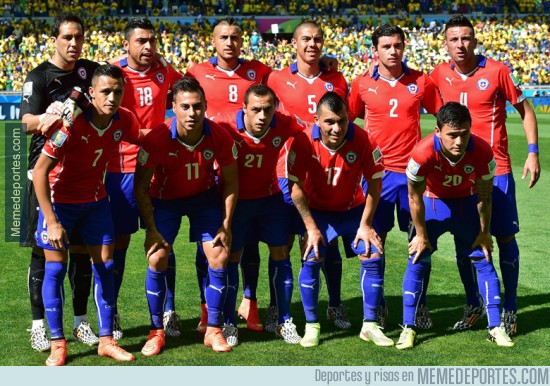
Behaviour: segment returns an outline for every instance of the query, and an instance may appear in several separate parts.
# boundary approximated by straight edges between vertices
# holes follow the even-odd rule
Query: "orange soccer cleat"
[[[238,309],[238,313],[239,317],[245,319],[247,323],[247,329],[254,331],[264,331],[264,328],[261,322],[259,317],[259,313],[257,305],[257,301],[255,301],[245,298],[244,297]]]
[[[51,354],[45,362],[46,366],[64,366],[67,355],[66,339],[61,339],[57,340],[51,340]]]
[[[217,352],[227,352],[231,350],[231,348],[228,344],[222,333],[222,329],[219,327],[214,327],[208,326],[205,334],[204,343],[205,346],[210,347]]]
[[[201,306],[201,317],[199,323],[197,327],[197,331],[204,334],[206,332],[208,323],[208,314],[207,307],[206,303],[202,303]]]
[[[142,355],[150,357],[159,354],[161,350],[165,347],[165,332],[162,328],[158,330],[151,330],[148,338],[146,342],[141,351]]]
[[[134,356],[119,346],[112,336],[106,336],[98,338],[100,339],[98,349],[98,356],[110,357],[118,361],[122,361],[127,362],[135,360]]]

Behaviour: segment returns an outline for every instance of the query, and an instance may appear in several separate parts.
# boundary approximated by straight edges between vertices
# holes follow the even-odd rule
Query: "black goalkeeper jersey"
[[[65,101],[69,96],[75,86],[79,86],[83,91],[87,92],[91,82],[92,76],[99,63],[84,59],[80,59],[75,63],[75,68],[71,71],[65,71],[59,68],[48,61],[42,63],[28,74],[24,83],[20,114],[21,118],[26,114],[39,115],[45,113],[48,106],[55,101]],[[46,138],[40,134],[33,134],[29,148],[28,169],[33,169],[39,157]]]

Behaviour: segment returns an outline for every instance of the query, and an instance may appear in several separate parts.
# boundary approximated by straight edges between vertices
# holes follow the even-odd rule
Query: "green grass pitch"
[[[288,345],[272,334],[248,332],[240,323],[240,345],[227,355],[217,354],[202,345],[203,336],[194,331],[200,312],[194,264],[195,248],[187,240],[187,225],[185,221],[175,247],[177,259],[177,310],[181,318],[182,337],[167,339],[167,347],[161,355],[151,358],[144,357],[139,352],[148,334],[149,320],[144,285],[147,262],[143,254],[143,233],[135,234],[128,254],[126,271],[119,304],[125,336],[120,344],[136,355],[137,360],[129,365],[158,366],[261,365],[265,366],[296,365],[320,366],[457,365],[548,365],[550,288],[548,277],[546,244],[550,238],[549,208],[550,180],[546,174],[550,167],[550,135],[548,131],[550,115],[539,115],[539,128],[542,176],[537,186],[530,190],[521,178],[527,147],[519,116],[511,115],[508,119],[509,142],[517,185],[517,197],[522,231],[517,235],[521,253],[521,269],[519,291],[519,334],[515,339],[516,347],[507,350],[486,341],[486,321],[481,321],[472,331],[454,332],[451,327],[462,314],[464,297],[454,259],[454,250],[449,235],[444,236],[439,250],[434,256],[428,301],[434,325],[432,330],[419,333],[417,347],[403,352],[390,348],[376,347],[357,338],[361,326],[362,306],[359,278],[360,265],[357,259],[345,259],[342,294],[343,301],[353,325],[351,330],[341,331],[332,326],[321,316],[322,333],[319,347],[311,349]],[[49,353],[36,353],[31,350],[26,329],[30,327],[31,319],[26,280],[30,250],[21,248],[15,243],[2,242],[0,246],[1,272],[0,283],[0,366],[42,366]],[[397,342],[401,329],[399,325],[402,317],[401,284],[406,261],[406,236],[395,229],[389,234],[386,249],[387,260],[385,290],[390,312],[386,334]],[[97,356],[96,349],[70,341],[67,366],[117,366],[115,361]],[[295,288],[292,310],[299,332],[303,333],[304,319],[297,282],[300,260],[295,247],[292,257],[295,275]],[[265,315],[268,302],[266,251],[263,247],[260,283],[258,293],[262,319]],[[72,306],[67,283],[65,311],[65,333],[70,337],[72,325]],[[0,124],[0,170],[4,173],[5,129]],[[324,315],[327,303],[326,287],[322,287],[320,298],[320,314]],[[431,117],[422,117],[424,134],[432,130],[435,120]],[[96,321],[94,307],[90,300],[88,310],[93,327]],[[5,178],[0,178],[0,191],[4,196]],[[3,199],[0,203],[2,216],[6,203]],[[0,229],[3,235],[5,225],[3,220]]]

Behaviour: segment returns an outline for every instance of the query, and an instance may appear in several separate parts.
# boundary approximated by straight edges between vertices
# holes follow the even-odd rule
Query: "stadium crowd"
[[[486,56],[504,62],[524,85],[539,85],[550,84],[550,47],[548,37],[548,16],[529,16],[523,18],[509,17],[498,19],[493,18],[477,19],[474,24],[480,44],[478,50]],[[53,46],[48,41],[49,27],[47,21],[35,19],[23,19],[18,21],[4,21],[0,28],[0,32],[3,38],[0,42],[0,90],[20,91],[27,73],[53,54]],[[338,16],[319,16],[314,19],[323,26],[326,38],[325,53],[337,57],[340,63],[340,69],[349,83],[368,67],[372,58],[371,43],[371,32],[382,22],[374,15],[361,22],[358,18]],[[158,20],[154,23],[160,35],[159,52],[180,71],[184,72],[194,63],[201,63],[213,55],[213,48],[210,43],[211,25],[207,19],[196,18],[193,24]],[[410,18],[405,20],[389,20],[402,26],[408,35],[409,43],[406,47],[405,59],[411,68],[429,72],[439,63],[446,59],[447,55],[441,43],[442,37],[440,33],[443,24],[436,22],[424,22],[419,17],[415,23]],[[284,68],[295,60],[290,41],[276,37],[265,41],[259,33],[254,18],[243,18],[242,22],[244,33],[243,56],[247,59],[257,59],[275,69]],[[123,52],[123,26],[127,23],[127,18],[107,17],[96,20],[88,30],[83,57],[94,60],[106,60]]]

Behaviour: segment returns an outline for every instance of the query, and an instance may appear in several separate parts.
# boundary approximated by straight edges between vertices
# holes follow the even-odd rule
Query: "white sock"
[[[32,323],[32,328],[33,330],[40,327],[44,327],[44,319],[41,319],[37,320],[33,320]]]
[[[83,314],[85,315],[75,316],[74,317],[74,328],[77,328],[80,324],[81,322],[86,321],[87,323],[87,314]]]

